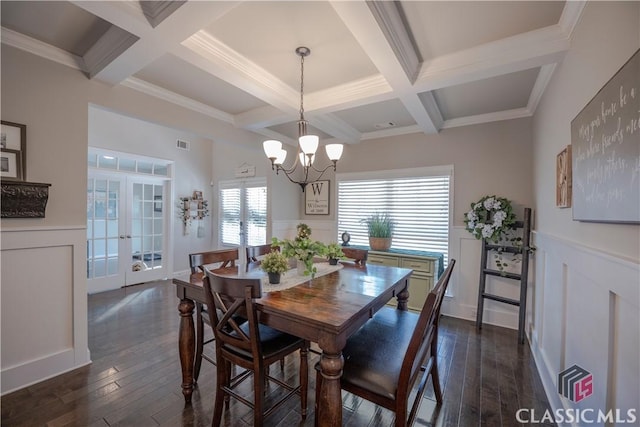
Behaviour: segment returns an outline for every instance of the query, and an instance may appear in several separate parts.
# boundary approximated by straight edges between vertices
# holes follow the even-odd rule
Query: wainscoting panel
[[[536,263],[535,282],[531,289],[532,306],[530,310],[528,329],[531,347],[549,400],[554,409],[592,409],[596,411],[620,410],[624,417],[629,409],[639,410],[640,382],[640,266],[636,263],[596,251],[556,237],[535,232],[536,258],[544,261]],[[574,365],[578,365],[593,375],[593,393],[576,403],[560,395],[557,390],[558,373]]]
[[[87,333],[86,248],[86,228],[2,229],[2,292],[1,298],[2,320],[2,394],[24,387],[86,364],[90,362]]]

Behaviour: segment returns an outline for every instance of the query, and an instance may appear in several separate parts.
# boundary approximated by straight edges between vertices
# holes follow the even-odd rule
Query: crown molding
[[[443,124],[442,129],[452,128],[456,127],[480,124],[498,121],[522,118],[532,116],[532,112],[527,108],[519,108],[515,109],[501,111],[471,116],[455,118],[456,119],[445,120]]]
[[[130,77],[123,81],[122,85],[146,94],[175,104],[191,110],[228,123],[235,125],[234,116],[189,98],[136,78]]]
[[[37,56],[42,57],[80,71],[88,72],[83,58],[53,46],[7,28],[1,27],[1,37],[2,43],[30,53]]]
[[[422,129],[417,125],[411,125],[407,126],[387,129],[370,132],[367,132],[362,135],[361,140],[370,140],[374,139],[385,138],[417,133],[424,133]]]
[[[535,82],[534,86],[531,91],[528,103],[526,108],[530,111],[532,116],[535,112],[540,100],[548,84],[555,69],[557,64],[551,64],[545,65],[541,67]]]

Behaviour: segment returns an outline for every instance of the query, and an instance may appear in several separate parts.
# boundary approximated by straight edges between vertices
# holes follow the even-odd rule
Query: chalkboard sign
[[[574,119],[571,123],[573,189],[573,219],[581,221],[635,223],[640,223],[640,49],[629,60],[605,85]]]

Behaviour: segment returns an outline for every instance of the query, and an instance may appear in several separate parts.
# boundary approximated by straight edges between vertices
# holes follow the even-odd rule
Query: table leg
[[[408,305],[407,305],[409,297],[409,283],[408,278],[405,282],[405,286],[403,290],[399,293],[397,295],[398,306],[397,307],[398,310],[407,311],[408,309]]]
[[[337,353],[330,353],[323,351],[320,362],[321,373],[322,377],[322,383],[316,416],[316,426],[325,427],[342,427],[342,405],[340,379],[344,364],[344,360],[341,351]]]
[[[193,390],[193,381],[195,346],[195,335],[193,315],[195,305],[193,301],[185,298],[180,301],[178,308],[181,317],[179,331],[179,352],[182,371],[182,392],[185,399],[185,403],[190,403]]]

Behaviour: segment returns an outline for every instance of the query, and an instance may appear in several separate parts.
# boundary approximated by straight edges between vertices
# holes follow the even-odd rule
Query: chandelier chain
[[[304,107],[303,103],[304,85],[304,59],[305,55],[300,55],[301,60],[301,64],[300,95],[300,120],[304,120]]]

